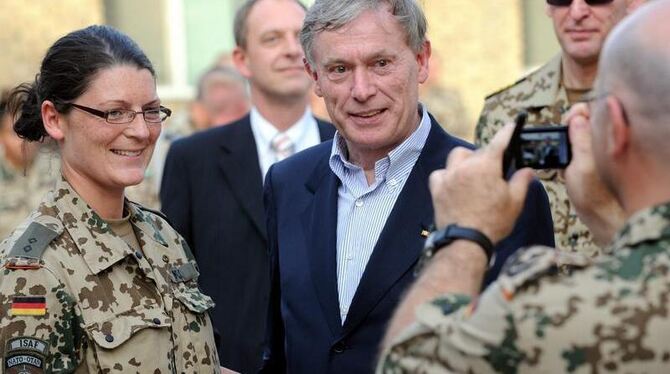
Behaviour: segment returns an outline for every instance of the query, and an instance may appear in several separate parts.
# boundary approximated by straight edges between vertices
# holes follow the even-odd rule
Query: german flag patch
[[[44,296],[14,296],[11,304],[10,311],[10,315],[15,316],[41,316],[45,315],[47,310],[46,305],[46,301]]]

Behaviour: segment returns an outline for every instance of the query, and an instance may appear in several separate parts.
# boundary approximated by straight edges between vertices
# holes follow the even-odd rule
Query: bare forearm
[[[444,294],[462,294],[474,297],[479,294],[480,288],[487,265],[485,253],[477,244],[463,240],[457,240],[447,247],[439,251],[424,270],[419,278],[411,288],[396,311],[388,330],[384,342],[386,348],[394,338],[414,321],[416,307]]]

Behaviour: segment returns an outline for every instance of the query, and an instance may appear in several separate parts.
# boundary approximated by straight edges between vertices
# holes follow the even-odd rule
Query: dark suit
[[[473,147],[449,135],[433,120],[427,141],[388,219],[371,256],[352,302],[344,326],[340,320],[336,272],[336,235],[339,180],[330,169],[328,161],[333,141],[316,146],[272,167],[266,179],[265,194],[268,223],[268,237],[273,263],[273,286],[270,345],[265,353],[266,372],[282,372],[286,366],[288,373],[371,373],[387,323],[403,293],[414,279],[413,272],[425,240],[419,233],[431,225],[433,214],[428,178],[431,172],[444,166],[448,153],[456,146]],[[553,232],[548,200],[541,185],[535,181],[531,186],[525,208],[512,235],[497,246],[497,263],[488,278],[496,277],[501,263],[519,247],[535,243],[553,245]]]
[[[211,318],[221,338],[218,349],[222,365],[243,373],[254,373],[260,365],[265,330],[270,283],[269,266],[262,195],[262,177],[256,146],[248,115],[232,124],[207,130],[174,142],[167,155],[160,194],[163,211],[194,251],[201,273],[199,282],[205,292],[217,302]],[[333,137],[334,128],[328,123],[317,120],[322,141]]]

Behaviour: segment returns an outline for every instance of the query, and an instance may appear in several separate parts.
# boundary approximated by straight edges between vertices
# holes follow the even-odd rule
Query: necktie
[[[275,154],[276,161],[280,161],[290,156],[294,153],[295,149],[295,145],[287,134],[283,133],[277,133],[271,141],[271,147]]]

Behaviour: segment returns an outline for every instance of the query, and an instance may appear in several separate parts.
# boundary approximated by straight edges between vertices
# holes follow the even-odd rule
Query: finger
[[[576,152],[582,152],[585,150],[589,150],[591,145],[591,132],[590,123],[587,117],[580,115],[575,115],[568,121],[570,141],[571,141],[573,154]]]
[[[509,182],[509,189],[512,199],[517,207],[521,208],[525,201],[529,186],[534,176],[533,171],[529,168],[524,168],[515,172]]]
[[[493,156],[493,157],[502,159],[502,156],[510,141],[513,133],[515,125],[512,123],[508,123],[502,128],[498,131],[487,147],[485,147],[485,151]]]
[[[429,187],[430,191],[434,193],[440,186],[445,178],[447,172],[446,169],[438,169],[434,171],[429,175]]]
[[[473,151],[462,147],[455,147],[449,154],[447,158],[447,168],[452,167],[460,163],[464,160],[470,157]]]
[[[578,103],[574,105],[573,105],[564,118],[565,122],[565,123],[569,123],[572,119],[573,117],[578,116],[582,116],[588,119],[590,118],[590,110],[588,104],[584,103]]]

